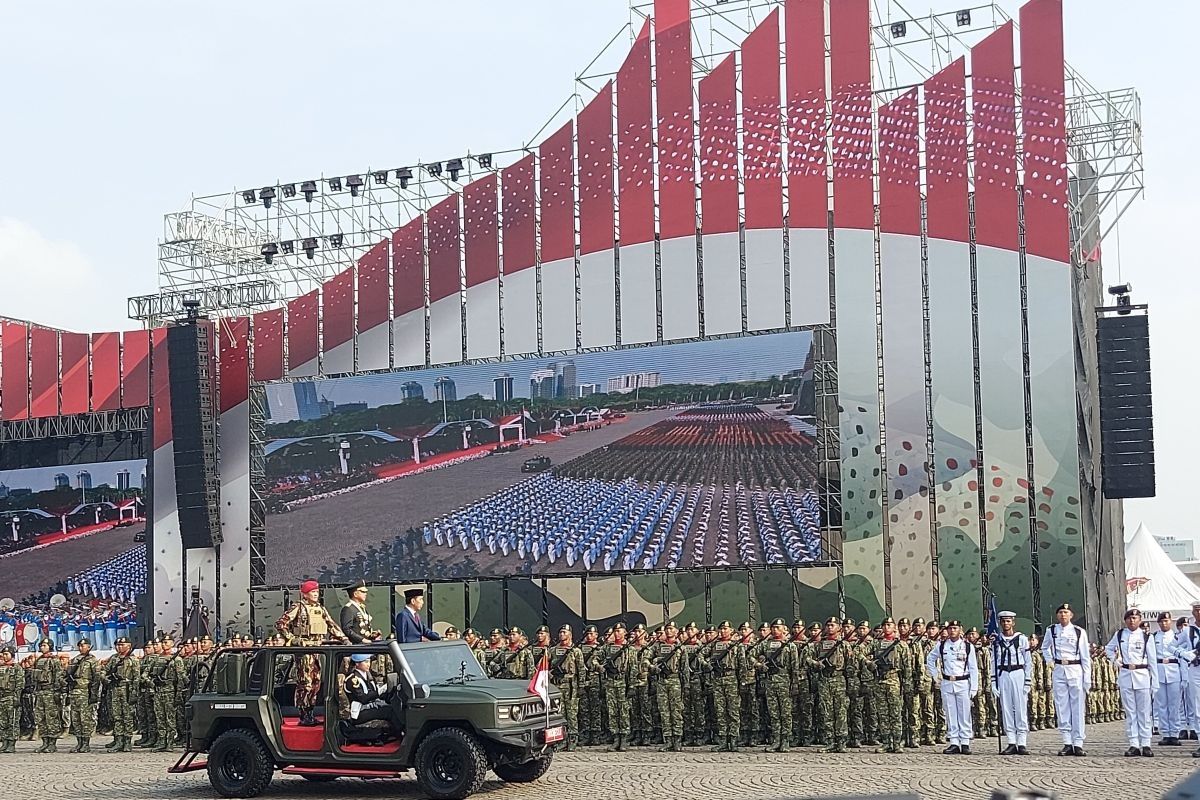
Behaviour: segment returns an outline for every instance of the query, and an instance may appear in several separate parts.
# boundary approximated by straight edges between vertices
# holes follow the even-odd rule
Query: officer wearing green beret
[[[583,641],[579,646],[580,660],[578,681],[579,689],[579,713],[580,743],[588,746],[601,744],[605,738],[603,721],[604,707],[600,675],[592,669],[596,653],[601,647],[598,628],[594,625],[589,625],[584,628]]]
[[[768,744],[773,746],[775,752],[784,752],[790,745],[792,733],[792,688],[797,685],[798,660],[796,649],[787,637],[787,625],[783,619],[777,618],[769,626],[770,635],[756,645],[751,654],[751,662],[763,685],[766,702],[769,733]]]

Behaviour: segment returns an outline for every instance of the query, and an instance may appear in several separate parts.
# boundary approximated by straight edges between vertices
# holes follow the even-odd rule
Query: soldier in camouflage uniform
[[[689,679],[683,686],[684,728],[683,745],[689,747],[699,746],[708,742],[710,734],[706,711],[707,685],[710,677],[700,669],[696,659],[698,652],[702,645],[700,629],[692,622],[685,627],[683,639],[683,649],[689,661],[688,668]]]
[[[818,682],[818,706],[821,734],[827,744],[823,752],[840,753],[845,751],[845,743],[848,735],[846,713],[847,706],[846,683],[846,672],[850,660],[847,646],[840,636],[840,624],[836,617],[830,617],[826,622],[820,641],[808,650],[806,662],[811,674],[815,674]]]
[[[548,626],[542,625],[537,628],[535,632],[535,639],[528,649],[531,654],[532,660],[536,669],[537,665],[541,664],[549,651],[553,646],[550,635],[550,630]]]
[[[647,645],[640,654],[637,685],[645,685],[653,674],[657,679],[658,714],[661,721],[664,744],[662,752],[678,752],[682,750],[683,725],[683,686],[690,680],[689,659],[682,642],[678,640],[676,627],[672,621],[664,627],[662,640]]]
[[[154,719],[154,693],[152,675],[159,661],[158,642],[150,639],[143,647],[143,656],[140,660],[137,682],[137,703],[136,710],[140,737],[134,744],[135,748],[152,746],[156,737],[156,729]]]
[[[577,749],[579,742],[580,683],[583,675],[583,656],[581,650],[573,644],[573,633],[570,625],[564,625],[559,629],[558,644],[549,648],[546,653],[550,674],[550,681],[561,691],[563,713],[566,719],[568,735],[565,747],[566,751],[573,751]]]
[[[487,645],[478,656],[485,675],[492,676],[492,662],[507,648],[502,629],[495,628],[490,632]]]
[[[627,627],[619,622],[613,627],[612,640],[598,647],[594,653],[591,670],[600,676],[609,729],[614,736],[613,751],[623,752],[631,730],[629,692],[631,683],[636,683],[637,654],[625,637]]]
[[[876,746],[877,723],[874,705],[874,692],[872,685],[875,679],[874,669],[868,659],[874,637],[869,623],[865,620],[859,623],[857,634],[858,636],[856,650],[859,662],[862,729],[861,744],[868,746]],[[874,632],[875,636],[880,634],[879,625]]]
[[[878,715],[877,729],[882,753],[900,753],[904,737],[902,717],[905,694],[911,695],[913,660],[908,645],[898,634],[894,621],[890,617],[883,620],[881,636],[871,641],[865,659],[873,673],[874,679],[870,684],[873,695],[873,705]]]
[[[751,672],[748,682],[744,682],[740,689],[740,733],[739,746],[750,746],[754,744],[759,726],[758,704],[756,690],[755,673]],[[751,624],[747,620],[739,626],[738,632],[741,645],[748,654],[757,644]]]
[[[979,691],[971,700],[971,708],[974,734],[974,738],[987,738],[995,735],[992,719],[989,715],[986,698],[991,696],[990,691]],[[991,650],[984,642],[977,627],[971,627],[965,635],[965,639],[973,648],[975,652],[977,665],[981,681],[991,679],[992,672],[991,663]]]
[[[928,654],[940,641],[940,629],[936,622],[930,622],[925,627],[924,635],[920,638],[917,649],[913,652],[916,674],[918,674],[914,705],[915,718],[912,723],[919,745],[929,745],[942,743],[937,722],[941,692],[936,691],[931,677],[924,667]]]
[[[847,708],[847,728],[848,734],[846,744],[848,748],[858,748],[862,735],[861,660],[859,656],[857,634],[854,620],[846,617],[842,622],[841,630],[846,649],[847,664],[845,673]]]
[[[636,679],[636,667],[633,678],[628,687],[630,694],[630,744],[634,746],[645,746],[651,743],[655,724],[651,690],[651,685],[656,676],[645,682]],[[639,664],[648,643],[648,632],[644,624],[639,623],[631,630],[630,648],[633,652],[634,663]]]
[[[533,674],[535,667],[532,653],[529,645],[522,644],[523,632],[519,627],[514,626],[508,631],[508,647],[493,654],[489,664],[491,678],[528,680]]]
[[[750,679],[744,647],[734,639],[732,623],[725,619],[718,628],[718,638],[699,649],[696,659],[701,669],[710,676],[714,702],[717,743],[713,750],[719,752],[735,752],[740,734],[741,686]]]
[[[153,752],[168,752],[174,744],[177,734],[175,715],[175,709],[187,680],[186,671],[182,659],[174,650],[174,643],[169,639],[164,639],[160,646],[160,657],[152,678],[154,689],[156,738]]]
[[[70,662],[66,670],[66,685],[68,689],[71,721],[71,727],[78,744],[68,752],[75,753],[91,753],[90,739],[95,732],[96,724],[96,705],[99,701],[100,681],[100,668],[98,660],[91,652],[91,644],[89,638],[80,638],[77,645],[79,652]]]
[[[329,638],[347,644],[349,640],[327,610],[320,602],[320,589],[317,581],[307,580],[301,586],[301,600],[285,612],[276,623],[275,629],[287,638],[288,644],[295,646],[321,645]],[[316,726],[322,724],[313,716],[320,692],[320,684],[323,656],[316,652],[302,654],[299,658],[296,669],[295,703],[300,715],[299,725],[304,726]]]
[[[25,682],[25,671],[14,659],[14,649],[9,645],[0,650],[0,753],[15,753],[15,743],[20,735],[20,715],[21,697]]]
[[[793,622],[791,630],[791,641],[796,651],[797,661],[797,670],[796,685],[793,692],[792,715],[792,728],[790,742],[790,747],[802,746],[806,729],[811,725],[811,721],[804,715],[811,712],[811,708],[806,708],[805,700],[809,695],[807,688],[808,678],[807,669],[802,667],[803,657],[808,641],[803,620],[798,619]]]
[[[53,644],[49,638],[39,641],[39,656],[30,670],[34,688],[35,714],[35,724],[43,743],[35,752],[40,753],[57,752],[56,739],[63,734],[63,718],[62,695],[65,684],[65,672],[59,659],[53,652]]]
[[[583,745],[589,746],[603,744],[604,732],[601,713],[604,701],[602,692],[600,675],[592,669],[596,652],[600,649],[599,632],[595,625],[589,625],[585,628],[583,641],[579,646],[581,661],[578,679],[579,691],[579,716],[580,740]]]
[[[1044,729],[1043,706],[1043,694],[1046,688],[1044,684],[1044,658],[1040,649],[1040,640],[1037,633],[1029,634],[1030,652],[1030,659],[1032,666],[1031,684],[1028,701],[1028,715],[1030,731],[1038,731]]]
[[[757,644],[750,655],[750,661],[753,669],[761,679],[767,703],[768,745],[774,745],[774,752],[783,752],[789,747],[791,739],[793,691],[798,691],[798,661],[796,647],[788,640],[785,620],[776,618],[771,624],[768,637]]]
[[[116,653],[108,659],[101,674],[101,679],[108,689],[110,701],[113,741],[104,747],[108,752],[131,752],[132,736],[135,730],[135,715],[140,677],[140,665],[137,659],[132,656],[132,647],[128,638],[122,637],[115,641]]]

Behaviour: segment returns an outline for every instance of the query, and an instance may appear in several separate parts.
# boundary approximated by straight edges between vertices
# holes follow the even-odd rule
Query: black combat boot
[[[42,743],[41,747],[37,748],[34,752],[40,754],[49,752],[49,747],[51,739],[43,736],[42,739]]]
[[[115,751],[119,748],[122,737],[118,736],[115,733],[113,736],[113,740],[105,745],[104,748],[105,750],[110,752]]]
[[[76,736],[76,745],[67,752],[72,753],[77,753],[81,752],[82,744],[82,737]]]
[[[784,734],[780,734],[774,751],[778,753],[786,752],[788,748],[787,745],[787,738]]]
[[[683,752],[682,738],[679,736],[672,736],[670,739],[670,752]]]
[[[90,745],[90,737],[80,737],[80,743],[78,751],[80,753],[91,753],[92,751]]]
[[[47,748],[45,752],[50,753],[58,753],[56,743],[58,737],[51,737],[47,739]]]
[[[566,752],[573,752],[577,750],[578,746],[578,735],[574,734],[569,734],[565,748]]]
[[[133,751],[130,735],[123,737],[120,746],[116,752],[128,753]]]

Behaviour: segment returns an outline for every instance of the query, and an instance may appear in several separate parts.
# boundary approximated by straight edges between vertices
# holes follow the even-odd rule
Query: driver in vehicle
[[[371,656],[367,654],[355,654],[350,657],[354,668],[345,681],[345,691],[350,703],[350,716],[349,723],[353,726],[358,726],[374,720],[385,720],[390,724],[394,732],[398,734],[404,729],[404,722],[396,707],[392,703],[396,693],[395,689],[389,689],[385,683],[378,683],[370,670]]]

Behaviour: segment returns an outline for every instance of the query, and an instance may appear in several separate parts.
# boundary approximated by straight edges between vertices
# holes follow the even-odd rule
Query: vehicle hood
[[[528,683],[522,680],[482,679],[469,681],[465,684],[443,684],[431,685],[431,698],[448,702],[477,702],[500,701],[509,702],[527,700],[538,700],[537,696],[527,690]],[[558,690],[551,686],[549,695],[554,696],[559,694]]]

